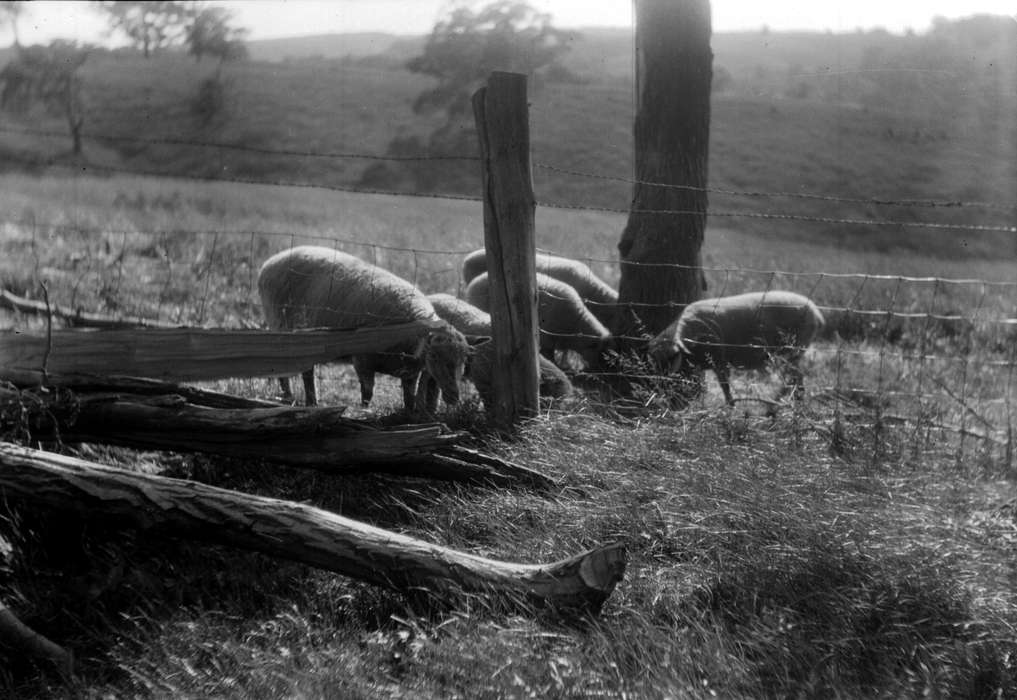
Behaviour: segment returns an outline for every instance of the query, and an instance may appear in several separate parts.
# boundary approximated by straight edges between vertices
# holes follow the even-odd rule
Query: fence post
[[[538,337],[534,223],[535,205],[531,178],[526,75],[493,71],[486,85],[473,94],[472,102],[479,139],[482,166],[485,242],[489,283],[489,296],[495,359],[493,366],[493,419],[500,429],[510,431],[523,418],[534,416],[538,410]]]

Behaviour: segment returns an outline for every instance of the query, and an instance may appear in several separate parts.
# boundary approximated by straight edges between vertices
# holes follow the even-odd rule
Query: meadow
[[[478,599],[432,609],[350,579],[255,554],[119,529],[115,523],[0,505],[0,533],[14,548],[0,551],[0,596],[21,618],[77,655],[78,685],[0,652],[0,694],[13,697],[349,698],[657,697],[1017,697],[1017,468],[1013,455],[1017,287],[1012,209],[1017,173],[1009,121],[988,122],[962,109],[929,112],[850,100],[789,98],[773,79],[767,92],[743,88],[714,95],[710,158],[711,212],[702,253],[711,295],[780,287],[809,294],[823,309],[828,326],[805,357],[806,399],[764,416],[773,378],[748,372],[735,374],[736,409],[727,409],[712,375],[705,394],[682,411],[671,407],[666,377],[648,385],[638,404],[610,404],[578,378],[576,396],[548,405],[510,441],[492,431],[474,394],[438,419],[469,434],[472,444],[556,478],[555,492],[467,486],[383,475],[332,476],[248,461],[64,443],[45,446],[92,460],[310,504],[477,555],[522,562],[552,561],[610,541],[625,543],[627,574],[597,617],[565,620],[542,611],[494,609]],[[433,129],[436,117],[412,114],[419,78],[385,62],[303,61],[228,66],[229,108],[223,120],[201,125],[190,109],[195,87],[213,68],[178,56],[97,55],[87,63],[85,159],[69,158],[56,121],[2,116],[0,133],[0,285],[17,293],[91,311],[192,325],[262,327],[255,279],[261,262],[278,250],[305,242],[341,247],[412,280],[426,292],[461,292],[460,260],[484,242],[480,203],[466,199],[352,192],[370,160],[334,154],[382,155],[391,137]],[[538,248],[585,260],[611,284],[619,280],[616,249],[631,192],[632,82],[610,71],[599,81],[535,85],[531,103]],[[340,363],[319,368],[319,399],[366,420],[389,422],[401,405],[397,380],[380,376],[374,405],[362,410],[353,371]],[[270,399],[278,386],[267,379],[230,379],[210,386],[240,395]],[[624,68],[624,54],[578,50],[573,69]],[[761,59],[720,41],[717,54],[743,79]],[[3,331],[45,330],[40,319],[0,310]],[[769,77],[790,74],[776,49],[764,59]],[[27,440],[16,417],[3,415],[3,437]],[[794,56],[823,56],[797,37]]]
[[[11,662],[0,674],[3,691],[18,697],[365,697],[676,697],[895,696],[1013,697],[1017,690],[1014,466],[1001,438],[1013,420],[1013,330],[998,322],[1014,309],[1013,266],[1008,260],[962,260],[848,251],[710,227],[703,250],[711,289],[727,293],[769,286],[805,290],[827,307],[961,315],[971,322],[949,334],[926,319],[889,336],[889,315],[841,322],[809,352],[807,400],[766,419],[751,401],[725,410],[713,379],[705,396],[680,413],[651,396],[641,411],[618,411],[586,393],[548,407],[511,442],[488,432],[475,397],[439,418],[474,433],[477,445],[558,478],[560,490],[549,495],[380,476],[330,477],[244,461],[83,445],[49,447],[131,469],[152,470],[254,493],[301,501],[470,552],[507,560],[548,561],[609,541],[624,541],[630,556],[626,576],[597,618],[565,621],[537,613],[504,613],[475,600],[453,609],[418,609],[399,596],[319,571],[242,552],[120,531],[113,525],[7,508],[4,531],[16,547],[4,588],[28,623],[76,651],[81,685],[73,691],[49,674]],[[203,325],[261,326],[254,284],[257,266],[271,253],[295,243],[316,242],[351,250],[413,280],[428,292],[460,290],[459,259],[483,242],[479,203],[174,179],[0,175],[5,210],[20,213],[2,224],[0,272],[5,287],[36,297],[44,280],[52,301],[97,311]],[[625,220],[618,214],[539,208],[538,246],[589,260],[606,279],[618,280],[611,252]],[[320,368],[322,401],[353,406],[357,383],[348,367]],[[382,420],[400,407],[397,381],[380,378],[376,404],[348,415]],[[219,381],[214,388],[265,399],[275,394],[274,381]],[[746,398],[772,391],[765,376],[738,375],[734,393]],[[130,562],[122,579],[110,588],[95,583],[120,562]],[[41,328],[39,320],[7,314],[5,328]],[[909,276],[984,280],[968,284],[909,281]]]

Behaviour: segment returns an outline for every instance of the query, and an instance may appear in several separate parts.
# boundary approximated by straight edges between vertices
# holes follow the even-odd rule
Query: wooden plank
[[[490,307],[495,358],[494,367],[503,369],[492,374],[493,404],[490,408],[495,422],[502,430],[511,430],[521,419],[536,415],[539,408],[538,330],[534,224],[535,202],[532,188],[526,75],[513,73],[493,72],[486,87],[476,91],[472,100],[482,156],[485,241],[490,283]]]
[[[24,381],[26,373],[95,374],[143,377],[171,381],[193,381],[248,377],[288,376],[297,374],[315,365],[362,353],[380,352],[413,339],[441,323],[436,321],[415,321],[407,323],[356,329],[323,329],[280,331],[184,328],[151,328],[124,330],[53,330],[51,345],[45,333],[7,331],[0,333],[0,379],[18,375]]]

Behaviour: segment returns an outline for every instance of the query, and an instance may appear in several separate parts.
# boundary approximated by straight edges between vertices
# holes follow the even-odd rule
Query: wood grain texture
[[[479,596],[496,604],[544,605],[577,613],[596,612],[623,576],[626,557],[621,545],[612,544],[549,564],[510,563],[470,554],[356,521],[309,505],[241,493],[193,482],[137,473],[6,443],[0,443],[0,497],[36,508],[57,509],[136,528],[243,548],[341,573],[383,587],[452,603],[463,595]]]

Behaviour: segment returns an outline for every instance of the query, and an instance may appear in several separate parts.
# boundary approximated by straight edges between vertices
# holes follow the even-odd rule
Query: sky
[[[954,18],[980,13],[1015,15],[1017,0],[797,0],[712,0],[714,32],[757,30],[765,25],[774,31],[805,30],[845,32],[880,27],[899,34],[909,28],[919,31],[927,30],[935,16]],[[228,6],[234,13],[236,26],[249,28],[249,39],[334,33],[378,31],[399,34],[425,34],[453,3],[449,0],[250,0],[209,4]],[[18,24],[22,44],[46,43],[56,37],[89,43],[110,44],[109,38],[104,36],[105,22],[91,2],[43,0],[28,3],[28,9]],[[529,0],[532,5],[551,14],[555,25],[561,28],[592,26],[632,26],[632,6],[630,0]],[[0,47],[10,45],[14,38],[8,26],[0,29]]]

